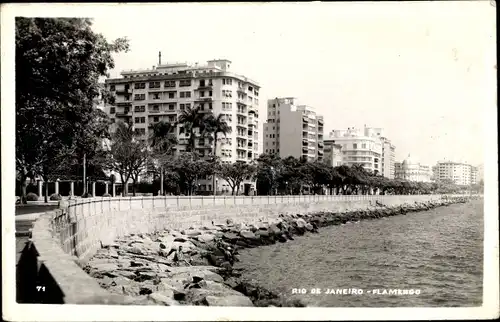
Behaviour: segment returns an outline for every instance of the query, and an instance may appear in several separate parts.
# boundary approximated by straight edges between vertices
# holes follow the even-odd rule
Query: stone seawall
[[[226,219],[224,213],[204,214],[199,222],[185,221],[190,226],[181,225],[150,232],[133,233],[119,237],[110,242],[102,243],[101,247],[85,265],[84,270],[98,282],[100,286],[111,294],[125,297],[136,304],[232,306],[304,306],[299,302],[287,302],[271,291],[239,281],[239,273],[233,270],[233,263],[238,260],[238,250],[245,248],[292,240],[294,235],[301,235],[305,233],[316,233],[321,227],[362,220],[368,220],[426,210],[455,203],[468,201],[465,197],[446,199],[431,198],[421,201],[408,202],[407,195],[396,198],[392,198],[351,201],[326,205],[318,204],[293,208],[289,210],[285,207],[280,209],[263,208],[254,211],[270,211],[268,215],[260,216],[245,215],[252,211],[234,213]]]

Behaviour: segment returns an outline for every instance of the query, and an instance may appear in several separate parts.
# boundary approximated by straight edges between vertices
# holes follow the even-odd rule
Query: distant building
[[[323,161],[330,166],[334,167],[338,166],[342,166],[343,162],[342,145],[338,144],[335,143],[335,140],[327,139],[325,140],[324,141],[324,157]]]
[[[322,161],[324,156],[323,130],[324,122],[323,117],[316,114],[315,109],[310,106],[299,104],[297,98],[289,97],[268,100],[267,113],[267,122],[264,123],[264,134],[263,147],[264,153],[272,154],[276,154],[283,158],[291,156],[298,158],[303,158],[309,161]]]
[[[361,164],[365,169],[377,174],[382,175],[388,178],[394,178],[394,159],[395,147],[391,144],[390,140],[385,137],[382,128],[370,128],[365,126],[363,130],[352,128],[345,130],[335,130],[330,133],[329,141],[341,146],[342,156],[342,163],[348,165]]]
[[[473,181],[477,181],[477,169],[471,165],[465,162],[443,161],[439,161],[436,166],[436,178],[438,182],[445,180],[449,180],[453,181],[456,185],[469,185],[473,183]]]
[[[432,173],[431,172],[431,168],[427,165],[422,164],[414,159],[412,159],[409,154],[406,159],[401,162],[395,162],[395,179],[401,179],[410,181],[421,182],[431,182]]]

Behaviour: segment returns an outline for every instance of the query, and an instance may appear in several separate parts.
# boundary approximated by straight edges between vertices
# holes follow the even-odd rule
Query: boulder
[[[152,301],[157,304],[168,306],[174,306],[179,305],[179,302],[174,299],[173,296],[173,291],[171,295],[169,294],[165,294],[161,292],[155,292],[148,295],[148,299]]]
[[[273,224],[269,226],[268,231],[273,234],[277,235],[281,234],[281,230],[280,229],[276,224]]]
[[[210,234],[203,233],[205,234],[201,234],[195,237],[197,241],[204,242],[204,243],[212,241],[215,237],[214,235]]]
[[[246,239],[250,239],[252,240],[257,239],[257,237],[254,233],[254,232],[248,230],[244,230],[239,232],[240,236],[241,236]]]
[[[239,236],[234,233],[227,232],[229,233],[223,233],[223,238],[231,241],[235,241],[239,239]]]
[[[312,225],[309,223],[308,222],[305,226],[306,230],[311,231],[314,229]]]
[[[294,221],[294,222],[298,228],[305,228],[306,224],[307,224],[305,220],[301,218],[299,218]]]
[[[175,242],[179,242],[182,243],[187,241],[189,240],[185,237],[183,236],[181,237],[175,237],[173,241]]]
[[[197,236],[203,234],[198,230],[194,230],[195,229],[191,230],[187,230],[183,231],[183,234],[187,236],[192,237]]]
[[[230,295],[228,296],[206,296],[204,300],[205,304],[209,306],[221,306],[242,307],[252,307],[254,306],[251,300],[244,296]]]

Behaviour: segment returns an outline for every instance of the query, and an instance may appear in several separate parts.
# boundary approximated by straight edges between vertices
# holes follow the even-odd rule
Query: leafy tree
[[[192,152],[185,152],[177,156],[168,164],[167,169],[171,171],[176,172],[179,177],[179,181],[181,190],[187,195],[192,195],[193,190],[196,180],[210,174],[212,164],[205,160],[198,158],[196,154]]]
[[[21,202],[26,203],[26,178],[41,175],[47,178],[54,169],[53,165],[78,152],[83,147],[91,147],[85,142],[93,137],[98,138],[100,134],[96,134],[92,125],[95,119],[95,100],[100,94],[99,77],[105,76],[108,70],[114,67],[112,53],[129,50],[127,39],[119,39],[109,43],[102,35],[94,33],[91,27],[91,20],[78,18],[31,18],[17,17],[15,22],[16,64],[16,166],[22,185]]]
[[[223,114],[214,115],[213,113],[208,113],[205,117],[202,123],[204,124],[203,131],[202,135],[205,136],[206,134],[213,135],[213,150],[212,154],[214,157],[217,156],[217,151],[218,137],[219,133],[226,137],[232,130],[231,126],[225,121]],[[214,191],[213,191],[216,196],[216,177],[214,172],[212,176],[212,184]]]
[[[264,191],[268,194],[274,195],[278,186],[283,170],[283,163],[281,159],[278,155],[262,154],[257,160],[257,186],[264,189],[258,189]]]
[[[223,179],[227,181],[231,188],[232,195],[234,195],[236,189],[236,194],[239,194],[240,184],[245,180],[249,179],[255,174],[256,168],[254,165],[242,161],[238,161],[232,164],[220,164],[218,171],[218,173]]]
[[[204,127],[203,118],[203,114],[199,112],[201,111],[201,107],[197,106],[197,107],[188,108],[184,109],[178,119],[178,123],[183,125],[186,133],[189,133],[189,137],[188,141],[187,150],[189,152],[195,152],[195,145],[196,133],[195,129],[198,129],[201,134]]]
[[[169,161],[173,157],[173,153],[178,142],[175,131],[176,131],[176,124],[162,121],[151,125],[151,134],[149,140],[152,156],[156,162],[151,162],[148,168],[149,168],[151,172],[160,174],[160,191],[162,191],[165,183],[165,163]]]
[[[108,153],[104,162],[108,170],[116,172],[120,175],[121,182],[125,185],[133,175],[134,169],[137,169],[137,164],[141,164],[140,160],[143,158],[141,148],[141,143],[134,140],[134,132],[132,126],[122,122],[116,123],[116,131],[111,135],[112,139]],[[124,188],[121,195],[125,196],[126,192]]]

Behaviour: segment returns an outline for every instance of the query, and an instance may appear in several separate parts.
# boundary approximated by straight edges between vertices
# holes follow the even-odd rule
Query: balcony
[[[307,117],[303,117],[303,122],[305,123],[309,123],[309,119]]]
[[[324,120],[322,119],[318,119],[318,125],[324,125]]]
[[[324,146],[323,142],[318,142],[318,146],[319,148],[323,148]]]
[[[213,102],[213,97],[199,97],[195,99],[195,102]]]
[[[307,140],[303,140],[302,143],[303,147],[307,147],[309,143],[308,142]]]
[[[133,91],[129,88],[124,88],[126,89],[122,89],[116,90],[116,94],[119,95],[125,95],[133,93],[131,92]]]
[[[247,115],[247,111],[244,109],[238,108],[237,110],[237,114],[241,115],[246,117]]]
[[[123,111],[117,111],[116,114],[117,117],[126,116],[131,116],[131,112],[130,110],[127,110]]]
[[[213,84],[209,83],[211,84],[205,84],[201,85],[201,83],[198,87],[197,90],[212,90],[213,88]]]
[[[238,104],[247,105],[246,100],[241,98],[237,98],[237,102]]]
[[[246,90],[245,87],[238,86],[240,87],[237,88],[237,92],[239,92],[245,94],[246,94]]]
[[[118,107],[131,107],[132,105],[133,104],[129,101],[120,101],[122,102],[117,102],[114,104]]]

